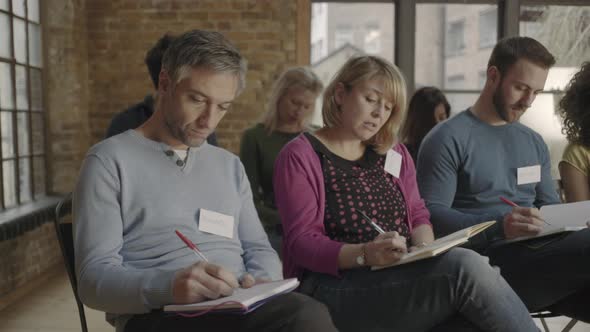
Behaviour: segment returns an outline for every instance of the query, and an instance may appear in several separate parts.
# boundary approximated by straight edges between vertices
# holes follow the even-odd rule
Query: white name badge
[[[389,150],[386,155],[386,158],[384,168],[385,171],[397,178],[399,178],[402,160],[402,155],[397,152],[393,150]]]
[[[199,230],[205,232],[229,238],[233,238],[234,222],[234,217],[216,212],[200,208],[199,226]]]
[[[540,165],[533,165],[535,166],[523,167],[517,169],[517,185],[521,185],[540,182],[541,180],[541,170]]]

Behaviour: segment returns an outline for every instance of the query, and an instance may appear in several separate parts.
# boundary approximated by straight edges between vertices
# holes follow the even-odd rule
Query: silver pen
[[[356,210],[364,219],[370,223],[370,224],[378,233],[383,234],[386,232],[370,218],[362,211],[358,210]]]

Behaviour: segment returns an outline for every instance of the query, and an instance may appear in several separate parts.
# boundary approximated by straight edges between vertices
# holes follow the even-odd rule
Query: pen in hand
[[[175,229],[175,232],[180,239],[198,256],[205,261],[208,262],[208,260],[195,244],[186,237],[179,231]]]
[[[362,211],[358,210],[356,210],[361,216],[364,219],[368,222],[369,222],[372,227],[379,233],[382,234],[387,233],[378,225]]]
[[[520,207],[517,204],[508,199],[504,197],[500,196],[500,200],[509,205],[513,207]],[[541,220],[548,225],[552,225],[550,223],[543,219],[539,218]]]

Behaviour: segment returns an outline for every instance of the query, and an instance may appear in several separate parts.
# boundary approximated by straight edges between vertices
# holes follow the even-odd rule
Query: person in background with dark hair
[[[128,130],[137,128],[149,119],[154,112],[154,94],[148,94],[142,101],[115,115],[112,120],[107,131],[106,138],[119,134]],[[158,91],[158,80],[162,65],[162,59],[164,54],[175,37],[167,33],[161,37],[151,49],[147,53],[144,61],[146,65],[155,90]],[[215,131],[207,138],[207,142],[212,145],[218,146]]]
[[[401,140],[407,148],[415,162],[417,161],[418,152],[423,139],[434,126],[450,117],[451,108],[444,94],[437,87],[423,87],[416,91],[410,100],[408,112],[404,123],[401,130]]]
[[[518,121],[543,89],[550,69],[556,63],[553,56],[540,42],[528,37],[514,37],[501,40],[494,48],[488,63],[486,83],[478,99],[472,107],[437,126],[425,137],[419,152],[417,174],[419,189],[430,211],[435,232],[440,236],[484,221],[497,220],[496,226],[475,236],[468,246],[489,256],[491,264],[500,267],[501,273],[531,311],[547,310],[590,323],[590,229],[509,243],[497,241],[538,234],[545,225],[538,209],[544,205],[560,203],[552,178],[549,151],[541,136]],[[503,196],[517,204],[514,208],[499,199]]]
[[[573,202],[586,200],[590,200],[590,84],[590,62],[585,62],[582,66],[579,72],[576,73],[568,85],[564,96],[559,103],[560,115],[563,122],[563,127],[569,143],[564,151],[562,159],[559,165],[559,170],[567,202]]]

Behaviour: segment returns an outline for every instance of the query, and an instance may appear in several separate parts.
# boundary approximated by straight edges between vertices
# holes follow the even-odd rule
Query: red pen
[[[500,196],[500,200],[509,205],[513,207],[518,207],[518,205],[510,200],[504,197]],[[542,221],[548,225],[552,225],[551,224],[543,219],[541,219]]]
[[[182,234],[180,231],[176,230],[175,231],[175,232],[180,239],[197,255],[205,261],[208,262],[208,260],[204,255],[198,248],[195,244]]]
[[[510,200],[504,197],[500,196],[499,198],[505,203],[513,207],[518,207],[518,205]]]

